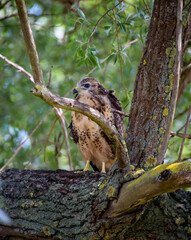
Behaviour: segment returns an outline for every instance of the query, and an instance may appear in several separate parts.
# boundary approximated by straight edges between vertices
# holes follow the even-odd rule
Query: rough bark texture
[[[0,194],[0,203],[4,210],[8,213],[12,220],[12,226],[6,226],[0,225],[0,239],[8,240],[12,239],[16,240],[25,239],[62,239],[66,240],[97,239],[112,240],[135,239],[140,240],[147,239],[191,239],[191,216],[189,213],[191,210],[191,194],[188,192],[180,191],[169,194],[165,194],[150,202],[145,207],[119,218],[105,218],[102,213],[108,206],[111,193],[105,192],[106,198],[101,200],[99,194],[106,179],[101,173],[84,172],[80,173],[70,172],[62,170],[52,171],[35,171],[10,169],[4,172],[0,176],[1,183]]]
[[[173,87],[177,85],[175,77],[176,36],[177,8],[177,0],[172,0],[168,1],[162,0],[156,0],[154,6],[152,17],[142,59],[139,66],[135,87],[127,132],[127,144],[131,161],[135,165],[139,167],[150,168],[158,164],[162,163],[166,150],[170,128],[172,115],[171,111],[175,100],[174,96],[176,93]]]

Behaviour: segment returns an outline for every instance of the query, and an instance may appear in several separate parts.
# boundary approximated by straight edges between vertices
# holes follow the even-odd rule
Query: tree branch
[[[183,133],[173,132],[171,130],[170,135],[174,137],[175,136],[183,138],[185,137],[186,138],[191,139],[191,134],[188,134],[184,135]]]
[[[186,162],[160,165],[144,174],[136,180],[130,182],[123,185],[120,191],[119,198],[115,201],[113,201],[108,212],[106,212],[105,216],[115,217],[120,216],[133,211],[139,206],[144,204],[154,198],[164,193],[171,192],[184,187],[191,187],[191,161]]]
[[[185,140],[187,132],[187,130],[190,118],[191,112],[191,104],[190,104],[187,118],[184,131],[182,142],[178,158],[179,163],[181,160],[181,158],[183,150]]]
[[[5,2],[0,4],[0,9],[2,9],[11,1],[9,0],[5,1]]]
[[[94,28],[87,42],[87,47],[93,35],[94,34],[97,27],[102,20],[109,12],[113,10],[125,0],[122,0],[118,2],[115,6],[110,9],[107,10],[99,19],[94,27]]]
[[[54,107],[53,110],[54,108],[55,113],[57,116],[61,126],[61,130],[64,137],[65,137],[66,145],[66,150],[68,158],[68,162],[69,164],[70,170],[73,170],[73,166],[71,154],[70,147],[68,139],[68,134],[65,121],[62,110],[58,108]]]
[[[12,62],[13,61],[8,60],[6,57],[1,54],[0,53],[0,58],[1,58],[9,64],[17,69],[21,72],[22,72],[29,78],[32,83],[35,83],[32,75],[23,68],[17,64]]]
[[[60,108],[64,109],[78,112],[83,114],[88,117],[94,121],[102,128],[104,132],[111,141],[115,144],[116,148],[116,156],[118,160],[118,164],[120,168],[127,167],[128,170],[130,170],[130,162],[125,142],[120,135],[114,126],[111,126],[109,121],[98,111],[90,107],[86,104],[81,103],[75,100],[67,98],[62,98],[55,95],[49,91],[46,87],[42,87],[38,85],[36,85],[31,91],[34,95],[39,97],[48,104],[54,107]]]
[[[31,29],[27,14],[27,13],[24,0],[16,0],[16,2],[18,13],[20,20],[22,30],[26,45],[30,60],[33,73],[33,75],[35,83],[40,85],[44,85],[44,83],[42,71],[39,60],[37,52],[36,47],[32,33],[32,29]]]

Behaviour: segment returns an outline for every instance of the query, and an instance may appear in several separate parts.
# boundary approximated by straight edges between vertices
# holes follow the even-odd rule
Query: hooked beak
[[[78,93],[78,86],[76,86],[73,90],[73,94]]]

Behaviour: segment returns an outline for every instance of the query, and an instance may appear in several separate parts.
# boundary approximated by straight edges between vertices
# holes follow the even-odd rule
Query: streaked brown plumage
[[[72,112],[72,117],[70,126],[70,136],[73,138],[74,142],[79,144],[80,150],[83,158],[86,163],[85,171],[89,169],[89,162],[94,169],[99,171],[106,172],[110,169],[114,162],[115,156],[115,149],[112,143],[104,133],[102,129],[94,122],[90,119],[84,115],[76,112]],[[118,98],[114,95],[114,91],[110,90],[106,90],[102,84],[93,78],[85,78],[78,83],[73,92],[76,93],[75,99],[83,103],[87,104],[97,110],[101,113],[115,126],[119,133],[123,136],[124,132],[124,117],[118,113],[112,110],[117,110],[122,111],[121,103]]]

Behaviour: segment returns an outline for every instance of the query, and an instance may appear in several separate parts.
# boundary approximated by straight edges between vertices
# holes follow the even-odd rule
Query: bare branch
[[[49,75],[49,79],[47,87],[49,90],[50,86],[52,75],[53,66],[51,66],[50,69]]]
[[[182,16],[183,4],[183,0],[179,0],[177,3],[177,16],[176,33],[176,48],[175,69],[175,74],[176,84],[174,84],[173,90],[175,93],[174,95],[173,93],[173,98],[174,102],[177,102],[179,86],[181,70],[182,49]],[[171,118],[170,125],[172,126],[173,119],[175,110],[176,104],[173,104],[173,107],[171,108],[171,112],[172,110],[173,114],[171,114]],[[170,132],[170,127],[169,130]]]
[[[179,132],[181,131],[185,128],[186,124],[185,124],[179,129],[178,129],[177,133],[181,133]],[[190,123],[191,121],[191,120],[189,121]],[[189,110],[189,109],[188,108],[188,110]]]
[[[185,137],[186,138],[191,139],[191,133],[190,135],[186,134],[187,135],[181,134],[183,133],[173,132],[171,130],[170,135],[174,137],[175,136],[183,138]]]
[[[116,26],[116,31],[117,45],[117,50],[119,58],[120,72],[121,77],[121,81],[123,88],[125,88],[124,84],[123,71],[122,66],[122,62],[120,48],[119,37],[119,33],[117,23],[117,21],[114,10],[112,10],[114,18],[114,19]]]
[[[49,139],[52,132],[58,119],[57,117],[52,125],[47,138],[46,137],[46,142],[44,148],[44,162],[46,165],[48,170],[49,169],[50,169],[48,162],[46,160],[46,148],[49,141],[50,143]]]
[[[32,75],[23,68],[17,64],[12,62],[13,61],[8,60],[6,57],[1,54],[0,53],[0,58],[1,58],[9,64],[17,69],[21,72],[22,72],[29,78],[32,83],[35,83]]]
[[[140,177],[129,183],[124,184],[122,187],[117,201],[113,201],[110,206],[109,212],[106,212],[106,216],[115,217],[125,214],[134,210],[139,206],[144,204],[150,200],[164,193],[172,192],[183,187],[191,187],[191,161],[186,162],[178,163],[160,165],[144,174]]]
[[[143,0],[145,6],[149,15],[151,16],[151,13],[147,4],[145,1],[146,0]]]
[[[123,48],[123,51],[130,46],[135,43],[139,41],[139,39],[136,39],[132,41],[125,44]]]
[[[34,79],[35,83],[40,85],[44,85],[44,83],[42,71],[41,69],[39,60],[32,32],[28,18],[24,0],[16,0],[16,2],[18,13],[20,20],[21,26],[25,41],[31,64]]]
[[[176,115],[174,119],[175,120],[180,117],[184,115],[189,109],[190,108],[187,108],[185,109],[181,112]],[[177,130],[180,131],[182,130]],[[184,127],[183,126],[183,128],[184,128]]]
[[[68,139],[68,134],[65,121],[63,114],[62,109],[60,109],[55,107],[53,108],[55,112],[55,113],[57,116],[59,120],[61,127],[62,133],[65,138],[66,144],[66,149],[68,157],[68,159],[70,170],[73,170],[73,166],[71,154],[70,147]]]
[[[8,0],[4,2],[5,3],[0,4],[0,9],[4,8],[10,1],[11,0]]]
[[[115,6],[110,9],[107,10],[100,18],[97,22],[89,38],[87,42],[88,45],[92,37],[95,32],[96,29],[99,24],[108,13],[113,10],[125,0],[122,0],[118,2]]]
[[[17,17],[18,15],[18,13],[15,13],[8,15],[1,18],[0,17],[0,21],[2,21],[13,17]],[[43,16],[53,16],[56,14],[46,14],[38,15],[32,14],[28,14],[29,17],[32,17],[39,18]]]
[[[126,116],[124,117],[129,117],[129,114],[128,114],[124,112],[122,112],[118,110],[112,108],[112,111],[119,113],[121,115]]]
[[[189,109],[189,110],[186,123],[184,131],[184,134],[181,146],[178,159],[179,163],[181,160],[181,158],[183,150],[184,145],[187,132],[187,130],[190,118],[191,112],[191,103]]]

